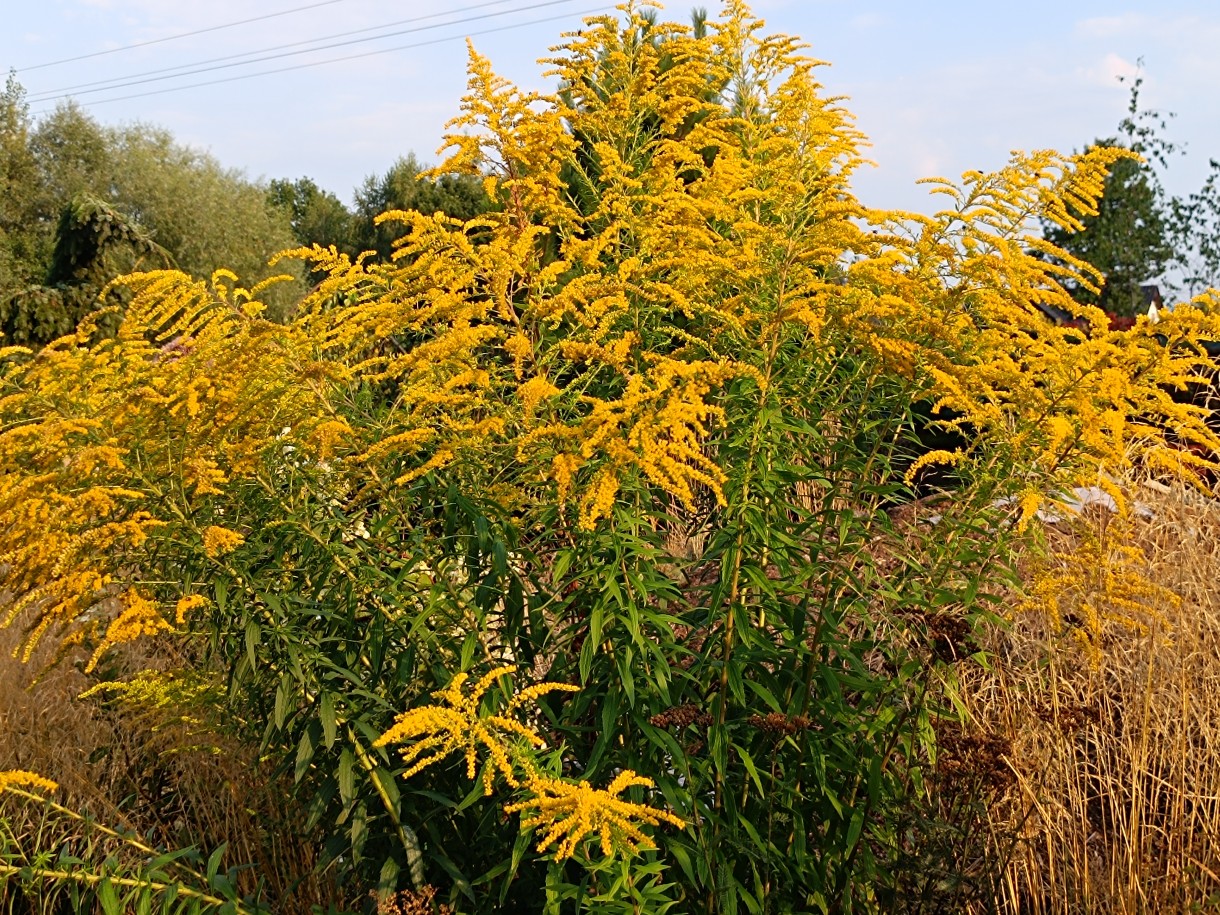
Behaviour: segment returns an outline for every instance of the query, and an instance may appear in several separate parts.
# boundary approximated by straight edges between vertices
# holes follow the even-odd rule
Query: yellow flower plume
[[[203,532],[202,539],[205,552],[209,558],[217,558],[232,552],[244,542],[244,538],[238,533],[223,527],[213,525],[207,527]]]
[[[118,644],[133,642],[140,638],[173,631],[173,627],[162,615],[156,603],[147,599],[134,589],[130,589],[122,597],[123,610],[109,624],[102,639],[85,667],[85,673],[91,672],[109,649]]]
[[[594,789],[586,780],[575,784],[551,778],[533,777],[527,786],[534,796],[524,801],[505,806],[506,813],[521,812],[533,809],[537,812],[522,819],[522,828],[537,826],[547,829],[537,847],[540,852],[558,843],[555,854],[557,862],[571,857],[584,839],[592,835],[599,835],[602,852],[607,856],[619,851],[634,855],[642,848],[655,848],[655,843],[639,828],[641,823],[654,826],[666,822],[683,829],[687,825],[679,816],[645,805],[622,800],[618,795],[632,786],[653,787],[655,782],[626,769],[616,777],[606,789]]]
[[[481,746],[493,764],[483,771],[484,794],[490,796],[495,772],[499,772],[512,787],[519,787],[510,755],[513,751],[514,738],[522,738],[535,749],[546,745],[536,730],[512,716],[525,705],[552,691],[575,691],[578,687],[556,683],[538,683],[514,694],[502,711],[480,714],[481,701],[498,678],[515,673],[515,666],[503,666],[490,671],[467,692],[462,689],[470,677],[465,673],[456,674],[446,688],[432,694],[443,703],[412,709],[399,715],[394,725],[373,744],[378,747],[415,741],[399,751],[409,767],[402,777],[409,777],[458,750],[465,756],[468,778],[475,779]]]
[[[53,781],[35,773],[23,770],[0,771],[0,794],[11,788],[30,788],[50,793],[58,790],[58,784]]]

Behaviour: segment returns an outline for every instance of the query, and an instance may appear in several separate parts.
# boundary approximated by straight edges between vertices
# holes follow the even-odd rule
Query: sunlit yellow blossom
[[[581,502],[579,523],[582,528],[591,528],[599,519],[610,516],[615,499],[620,487],[620,480],[612,469],[602,469],[596,476]]]
[[[557,503],[563,505],[572,489],[574,476],[584,462],[582,458],[574,454],[566,453],[555,454],[552,460],[552,475],[557,484]]]
[[[468,778],[475,779],[481,747],[491,763],[483,770],[484,794],[491,794],[494,775],[499,772],[509,785],[518,786],[512,759],[514,739],[522,739],[532,747],[542,747],[546,743],[534,729],[513,716],[526,704],[552,691],[575,691],[577,687],[555,683],[542,683],[531,686],[512,696],[502,710],[481,711],[480,707],[486,694],[499,678],[513,674],[515,666],[503,666],[493,670],[476,682],[468,692],[462,689],[470,677],[464,673],[457,674],[446,688],[432,694],[444,704],[424,706],[401,713],[393,726],[379,737],[374,746],[383,746],[413,742],[399,751],[409,768],[402,775],[409,777],[454,752],[461,752],[465,760]],[[499,692],[501,701],[507,695]]]
[[[192,594],[178,600],[175,609],[175,623],[180,626],[185,623],[189,613],[194,610],[207,605],[208,602],[206,598],[198,594]]]
[[[1045,499],[1045,495],[1037,489],[1027,488],[1019,497],[1017,526],[1020,531],[1026,530],[1031,522],[1035,517]]]
[[[638,7],[592,17],[546,61],[562,96],[529,92],[496,75],[487,59],[470,50],[468,89],[434,175],[477,175],[493,205],[472,221],[396,210],[377,219],[403,229],[389,261],[311,245],[281,254],[304,261],[316,283],[282,323],[261,319],[260,286],[246,291],[224,270],[205,282],[171,269],[115,279],[126,302],[113,335],[98,334],[100,315],[36,354],[7,348],[0,404],[0,592],[12,595],[0,623],[23,626],[25,658],[47,633],[96,635],[121,611],[115,598],[147,576],[166,577],[154,547],[198,536],[189,525],[258,486],[326,484],[325,503],[336,511],[425,494],[434,483],[469,495],[511,488],[524,515],[559,505],[584,529],[615,522],[617,505],[675,504],[691,515],[727,500],[726,437],[745,435],[737,417],[765,415],[779,369],[817,376],[849,350],[865,376],[844,408],[868,410],[869,393],[898,381],[947,428],[970,435],[969,455],[1001,455],[1025,524],[1051,492],[1141,463],[1204,485],[1195,471],[1215,468],[1220,439],[1204,409],[1172,399],[1214,368],[1200,341],[1220,339],[1220,304],[1209,294],[1166,310],[1159,323],[1111,333],[1104,313],[1074,301],[1070,289],[1098,287],[1100,273],[1036,235],[1039,219],[1074,229],[1097,208],[1108,170],[1132,153],[1102,146],[1077,155],[1017,152],[1002,169],[929,182],[941,209],[931,215],[865,208],[852,191],[865,139],[795,38],[769,34],[743,3],[732,0],[719,24],[699,33],[680,23],[646,23]],[[835,447],[836,416],[813,403],[801,419]],[[1047,321],[1046,305],[1072,315],[1086,330]],[[348,447],[356,457],[330,466],[329,454]],[[209,555],[233,548],[226,541],[204,540]],[[776,479],[794,470],[769,465]]]
[[[202,541],[205,553],[210,558],[217,558],[232,552],[245,541],[241,534],[221,526],[211,525],[204,529],[202,536]]]
[[[961,462],[965,456],[961,451],[932,450],[922,455],[913,462],[904,475],[905,482],[909,485],[913,484],[922,469],[933,464],[953,465]]]
[[[154,603],[145,598],[133,589],[128,591],[123,597],[123,609],[115,619],[108,625],[103,638],[86,666],[86,672],[92,671],[106,651],[115,645],[135,641],[140,638],[164,632],[172,631],[173,627],[161,614]]]
[[[524,375],[524,364],[527,358],[533,354],[533,344],[524,334],[516,333],[506,339],[503,345],[505,350],[509,353],[513,360],[515,376],[519,379]]]
[[[194,670],[172,671],[143,670],[123,681],[108,681],[99,683],[80,694],[81,700],[99,697],[116,701],[137,714],[154,713],[158,728],[171,721],[187,726],[191,733],[198,731],[203,722],[199,716],[224,705],[222,684],[207,675]]]
[[[312,430],[311,437],[316,444],[319,457],[327,459],[334,455],[338,443],[352,435],[353,431],[348,422],[339,419],[322,422]]]
[[[0,771],[0,795],[8,788],[30,788],[49,793],[56,791],[58,787],[57,783],[38,774],[23,770]]]
[[[575,784],[556,779],[536,777],[527,781],[526,788],[533,796],[524,801],[505,806],[506,813],[534,811],[522,819],[522,828],[539,827],[545,830],[537,846],[541,852],[557,844],[555,855],[557,861],[571,857],[586,838],[598,837],[603,855],[618,853],[634,854],[643,848],[653,848],[656,844],[640,829],[641,825],[655,826],[665,822],[683,829],[687,823],[674,814],[645,805],[622,800],[618,795],[632,786],[653,787],[653,781],[626,770],[618,775],[605,790],[595,789],[585,780]]]
[[[552,384],[543,376],[535,376],[522,385],[519,389],[519,394],[526,411],[531,413],[536,410],[540,402],[558,393],[559,389]]]
[[[1167,634],[1167,609],[1181,606],[1182,598],[1169,588],[1149,577],[1146,557],[1128,534],[1132,520],[1130,516],[1120,513],[1109,519],[1104,534],[1095,530],[1085,521],[1077,520],[1075,526],[1079,541],[1072,550],[1052,552],[1031,574],[1027,599],[1017,608],[1023,612],[1036,612],[1044,615],[1056,633],[1069,636],[1083,651],[1090,664],[1099,667],[1103,659],[1101,648],[1106,627],[1115,627],[1143,634],[1158,630],[1162,637]]]

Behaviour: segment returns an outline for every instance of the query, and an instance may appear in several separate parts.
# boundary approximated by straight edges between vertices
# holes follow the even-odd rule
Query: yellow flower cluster
[[[576,687],[555,683],[540,683],[514,694],[502,711],[484,712],[479,709],[485,696],[498,679],[514,673],[516,668],[510,665],[496,668],[477,681],[467,693],[462,689],[470,677],[464,673],[457,674],[446,688],[433,694],[445,704],[424,706],[401,713],[393,726],[378,738],[374,746],[384,746],[414,741],[400,751],[404,761],[409,767],[403,777],[409,777],[454,752],[461,752],[465,760],[468,778],[474,779],[478,768],[480,748],[487,753],[490,764],[482,771],[485,795],[491,795],[493,781],[497,770],[511,786],[518,785],[511,755],[513,738],[521,738],[532,747],[541,747],[546,744],[533,728],[512,716],[526,704],[549,692],[560,691],[575,691]]]
[[[1062,285],[1067,280],[1091,287],[1101,280],[1094,269],[1029,233],[1030,217],[1041,216],[1071,227],[1096,208],[1108,169],[1127,152],[1114,149],[1095,149],[1068,158],[1048,151],[1015,155],[1009,166],[995,173],[968,172],[960,187],[940,178],[930,180],[953,205],[932,217],[887,217],[888,233],[874,255],[851,263],[844,278],[854,309],[843,317],[895,370],[913,377],[918,369],[927,372],[937,412],[955,416],[950,424],[1004,446],[1038,487],[1057,474],[1087,484],[1102,470],[1116,473],[1137,457],[1163,469],[1176,469],[1184,452],[1168,446],[1160,430],[1167,429],[1207,454],[1220,452],[1220,438],[1207,426],[1203,409],[1174,402],[1171,392],[1200,381],[1211,365],[1198,340],[1220,338],[1220,314],[1208,298],[1178,305],[1155,328],[1143,317],[1128,331],[1110,331],[1107,317],[1098,309],[1077,304]],[[1039,308],[1049,305],[1085,321],[1088,331],[1052,324]]]
[[[962,461],[965,456],[963,452],[957,451],[952,452],[940,449],[927,452],[912,462],[904,475],[905,481],[909,484],[913,483],[923,469],[936,464],[947,465],[953,465]]]
[[[235,531],[220,526],[212,525],[205,528],[202,534],[202,543],[206,555],[210,558],[218,558],[232,552],[244,542],[244,537]]]
[[[163,628],[139,599],[125,604],[112,599],[139,578],[149,539],[237,480],[257,472],[281,429],[291,424],[305,441],[322,416],[320,390],[312,374],[312,348],[299,333],[258,319],[257,290],[236,289],[231,275],[219,272],[209,284],[169,270],[117,279],[132,293],[115,338],[95,340],[96,315],[72,334],[35,354],[7,353],[0,404],[0,589],[12,597],[0,613],[2,626],[20,620],[29,632],[22,651],[27,659],[52,626],[78,641],[87,632],[104,632],[104,646]],[[233,534],[205,537],[211,550],[231,549]],[[322,431],[319,447],[325,447],[329,433]],[[120,618],[105,619],[113,606]]]
[[[1078,541],[1071,550],[1054,551],[1033,574],[1028,597],[1019,610],[1044,614],[1054,631],[1068,636],[1079,645],[1092,665],[1099,666],[1103,659],[1101,648],[1105,631],[1110,626],[1145,635],[1155,629],[1167,636],[1166,611],[1178,608],[1183,600],[1179,595],[1149,577],[1146,557],[1129,536],[1130,515],[1118,514],[1099,531],[1084,523],[1076,524]]]
[[[574,784],[556,779],[537,777],[526,784],[533,796],[524,801],[505,806],[506,813],[535,811],[522,819],[522,828],[541,827],[546,830],[538,844],[538,852],[557,844],[554,859],[558,861],[571,857],[587,837],[598,836],[604,856],[619,853],[634,854],[643,848],[654,848],[656,844],[640,829],[639,824],[658,825],[665,822],[683,829],[687,824],[678,816],[646,805],[622,800],[618,795],[632,786],[654,787],[653,781],[626,769],[618,775],[606,789],[594,789],[585,781]]]
[[[436,172],[481,174],[501,207],[464,225],[431,215],[386,214],[410,226],[393,265],[354,262],[322,248],[296,252],[329,274],[306,304],[304,326],[356,376],[398,381],[397,410],[364,457],[397,461],[394,477],[404,483],[460,460],[484,461],[500,439],[516,452],[527,485],[549,478],[561,503],[577,494],[580,524],[588,528],[607,516],[627,479],[641,479],[691,506],[701,488],[719,497],[724,475],[705,448],[722,411],[715,403],[727,384],[746,375],[764,382],[758,367],[732,356],[748,339],[794,322],[806,328],[819,320],[805,303],[788,298],[766,311],[774,296],[756,288],[770,279],[774,257],[785,259],[792,290],[805,291],[823,275],[811,255],[837,257],[860,233],[851,220],[860,208],[843,204],[846,177],[859,161],[845,112],[818,96],[810,63],[800,58],[793,40],[757,37],[762,25],[735,3],[724,27],[702,38],[673,23],[651,26],[655,43],[632,38],[643,21],[634,9],[625,28],[610,16],[594,17],[550,62],[566,88],[563,99],[520,92],[493,74],[487,60],[471,52],[470,91],[448,139],[454,152]],[[751,67],[752,118],[743,118],[722,106],[717,89]],[[597,172],[584,175],[599,196],[585,206],[561,176],[582,166],[576,136],[596,153]],[[758,217],[762,209],[790,222],[806,247],[797,247]],[[406,353],[388,354],[377,342],[406,331],[415,342]],[[835,218],[809,220],[809,200],[823,199]],[[764,87],[773,79],[782,88],[769,100]]]
[[[945,423],[971,433],[980,447],[924,458],[966,464],[987,445],[1003,448],[1028,505],[1049,488],[1119,470],[1134,459],[1179,473],[1209,459],[1167,446],[1163,430],[1204,455],[1220,451],[1202,410],[1173,402],[1171,392],[1198,380],[1208,363],[1197,341],[1220,338],[1218,306],[1209,296],[1173,308],[1156,324],[1112,333],[1100,311],[1075,304],[1062,283],[1097,281],[1089,267],[1029,233],[1040,216],[1070,227],[1091,211],[1121,150],[1019,154],[1000,171],[931,181],[947,208],[929,217],[867,209],[849,189],[864,139],[794,38],[768,35],[740,0],[728,0],[722,21],[699,35],[687,25],[648,21],[635,6],[590,19],[547,60],[563,91],[553,96],[523,92],[495,75],[486,59],[471,51],[469,88],[437,172],[481,175],[495,207],[466,224],[439,214],[393,212],[380,217],[407,227],[388,264],[315,246],[288,251],[323,278],[284,325],[262,321],[257,296],[223,272],[204,283],[170,270],[124,277],[131,299],[115,339],[95,341],[93,324],[34,355],[10,349],[0,402],[0,590],[13,596],[2,620],[28,624],[27,654],[51,625],[85,629],[88,610],[137,582],[147,541],[247,480],[271,477],[304,458],[333,462],[347,492],[442,474],[526,509],[557,501],[586,529],[605,522],[624,495],[672,499],[688,507],[725,494],[717,444],[728,402],[742,414],[761,406],[784,354],[854,351],[878,374],[901,374]],[[215,558],[236,547],[240,534],[215,527],[204,533],[205,550]],[[1039,309],[1049,304],[1085,320],[1090,332],[1054,326]],[[373,389],[385,397],[383,410],[356,406]],[[833,431],[834,416],[804,417]]]
[[[0,772],[0,794],[11,788],[30,788],[51,794],[58,789],[58,784],[51,780],[32,772],[21,770],[6,770]]]
[[[159,731],[170,725],[185,726],[186,733],[203,737],[208,729],[203,718],[224,707],[223,688],[219,683],[196,671],[167,671],[143,670],[126,680],[101,682],[80,694],[79,699],[102,697],[117,701],[127,710],[148,719],[153,731]],[[180,745],[171,748],[170,752],[176,752],[186,748]]]
[[[110,648],[116,645],[135,641],[140,638],[173,631],[173,627],[162,615],[155,603],[143,597],[134,588],[126,592],[122,598],[122,609],[106,628],[105,633],[86,666],[86,672],[92,671],[105,653]]]
[[[191,611],[204,607],[208,604],[207,599],[201,595],[197,594],[192,594],[184,597],[178,600],[175,607],[175,623],[180,626],[185,624]]]
[[[409,768],[402,775],[407,778],[456,751],[464,754],[468,778],[475,779],[481,750],[488,754],[482,777],[485,796],[492,794],[495,775],[499,773],[510,787],[523,787],[516,770],[522,767],[527,800],[505,806],[505,812],[537,811],[522,820],[522,827],[545,826],[547,830],[538,846],[541,852],[561,839],[556,855],[557,860],[572,856],[585,837],[598,835],[604,855],[622,852],[633,854],[643,847],[655,847],[638,824],[657,826],[663,822],[685,828],[684,820],[668,812],[620,799],[619,794],[633,786],[653,787],[653,782],[630,771],[623,772],[604,790],[593,789],[587,782],[571,783],[539,774],[530,756],[513,745],[518,738],[533,750],[546,745],[534,729],[514,716],[541,696],[554,691],[576,691],[577,687],[555,683],[539,683],[513,694],[502,710],[481,711],[482,700],[496,680],[516,672],[512,665],[495,668],[466,691],[467,673],[456,674],[448,687],[433,694],[444,703],[420,707],[401,714],[391,728],[379,737],[374,746],[384,746],[414,741],[400,751]]]

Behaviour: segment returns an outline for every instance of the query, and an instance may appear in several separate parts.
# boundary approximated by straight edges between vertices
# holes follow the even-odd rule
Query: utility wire
[[[454,25],[460,25],[470,22],[572,2],[574,0],[544,0],[532,4],[478,15],[442,23],[434,23],[363,38],[357,38],[320,45],[316,47],[260,56],[250,60],[201,66],[168,76],[151,76],[114,82],[106,87],[89,89],[76,93],[47,94],[41,93],[30,98],[31,103],[44,103],[81,95],[103,92],[225,69],[358,44]]]
[[[599,7],[526,21],[483,30],[438,38],[404,45],[319,61],[311,62],[191,84],[97,100],[90,104],[97,105],[170,93],[303,69],[375,56],[388,53],[433,45],[456,40],[501,32],[517,28],[551,22],[575,16],[585,16],[610,10],[612,6],[604,5]],[[41,114],[51,109],[43,109],[33,113]]]
[[[102,87],[96,91],[123,87],[111,84],[162,74],[169,74],[182,70],[245,57],[254,57],[272,52],[330,40],[414,23],[442,16],[454,15],[501,4],[510,0],[488,0],[474,5],[393,21],[359,29],[329,34],[323,38],[315,38],[266,47],[253,51],[231,54],[180,65],[139,72],[125,76],[92,81],[38,92],[28,98],[32,103],[59,98],[64,94],[93,87]],[[369,40],[374,40],[378,37],[392,36],[372,36]],[[250,60],[245,63],[255,63],[259,60]],[[310,50],[324,50],[320,47]]]
[[[19,69],[15,72],[26,72],[97,57],[221,30],[335,4],[346,0],[322,0],[322,1],[281,11],[176,34],[160,38],[138,42],[119,47],[47,62]]]

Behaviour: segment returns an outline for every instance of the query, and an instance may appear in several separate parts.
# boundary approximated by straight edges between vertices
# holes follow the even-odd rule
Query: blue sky
[[[323,38],[338,42],[379,34],[338,35],[399,21],[390,31],[429,28],[387,38],[170,80],[153,73],[155,81],[102,92],[75,91],[78,102],[104,123],[143,120],[169,128],[176,136],[255,178],[309,176],[347,200],[360,180],[410,151],[431,162],[465,86],[464,35],[469,34],[502,75],[530,88],[548,88],[535,61],[600,0],[480,0],[388,2],[381,0],[42,0],[38,3],[9,0],[0,37],[0,69],[16,68],[38,112],[58,90]],[[1145,106],[1176,113],[1167,136],[1186,145],[1187,154],[1172,163],[1167,183],[1177,194],[1191,191],[1202,181],[1210,157],[1220,158],[1220,5],[1210,0],[1159,3],[1026,0],[1020,4],[986,2],[848,2],[841,0],[760,0],[753,5],[770,29],[803,37],[812,56],[831,62],[821,75],[830,93],[846,95],[878,165],[858,177],[857,192],[871,205],[929,211],[936,201],[914,182],[921,176],[1000,167],[1011,149],[1057,148],[1067,151],[1113,132],[1126,107],[1128,90],[1116,78],[1134,75],[1142,57]],[[426,41],[432,44],[321,66],[119,101],[109,98]],[[157,43],[50,66],[37,65],[153,40]],[[162,42],[182,33],[262,16],[260,21]],[[664,15],[686,21],[694,3],[670,4]],[[274,14],[313,3],[313,8],[285,15]]]

